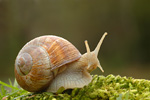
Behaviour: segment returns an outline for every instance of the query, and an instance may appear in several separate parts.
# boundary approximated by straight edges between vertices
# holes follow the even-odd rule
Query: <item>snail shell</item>
[[[28,91],[33,92],[42,91],[46,89],[55,76],[55,70],[56,70],[64,65],[75,61],[79,59],[81,56],[80,52],[68,41],[60,37],[51,35],[46,35],[48,36],[44,36],[38,37],[32,40],[25,45],[20,51],[16,59],[15,64],[15,76],[17,81],[21,87]]]

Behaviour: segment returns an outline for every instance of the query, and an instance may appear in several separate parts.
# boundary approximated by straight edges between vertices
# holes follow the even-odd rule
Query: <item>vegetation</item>
[[[6,84],[6,83],[0,81],[1,87],[0,99],[7,100],[12,100],[10,99],[17,100],[21,100],[19,99],[27,100],[25,99],[32,100],[38,99],[41,100],[63,100],[61,99],[68,100],[100,100],[98,99],[107,100],[146,100],[150,100],[150,82],[149,80],[141,79],[135,79],[131,77],[125,77],[110,75],[106,76],[102,76],[95,75],[93,78],[92,82],[89,85],[82,88],[81,89],[77,88],[76,88],[72,90],[66,90],[62,92],[59,90],[57,94],[50,93],[46,92],[40,93],[31,93],[19,88],[18,87],[16,80],[12,86],[11,80],[10,82],[9,80],[10,84]],[[5,88],[7,87],[11,89],[11,91],[7,91]]]

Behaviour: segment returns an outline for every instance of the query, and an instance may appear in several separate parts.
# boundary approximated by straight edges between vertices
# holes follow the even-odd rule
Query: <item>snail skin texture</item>
[[[65,89],[80,88],[90,83],[92,79],[92,77],[89,73],[98,67],[99,68],[104,72],[97,57],[100,48],[103,40],[107,33],[105,32],[94,51],[91,52],[87,41],[85,41],[85,45],[86,47],[87,53],[81,55],[77,48],[68,41],[63,38],[56,36],[52,35],[42,36],[36,38],[27,43],[20,51],[17,57],[16,56],[15,67],[15,76],[18,83],[22,88],[28,91],[33,92],[37,92],[44,91],[56,93],[59,88],[62,87]]]

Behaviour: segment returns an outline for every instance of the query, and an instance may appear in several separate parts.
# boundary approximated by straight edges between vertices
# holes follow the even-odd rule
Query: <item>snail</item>
[[[47,35],[38,37],[30,41],[21,49],[16,58],[15,63],[15,76],[18,83],[22,88],[28,91],[33,92],[37,92],[44,91],[56,93],[59,88],[62,87],[65,89],[80,88],[90,83],[92,79],[92,77],[90,74],[90,72],[97,68],[97,67],[101,69],[102,72],[104,72],[97,57],[100,48],[105,36],[108,34],[105,32],[94,51],[91,52],[88,43],[86,39],[85,44],[87,52],[88,53],[86,53],[82,55],[81,54],[75,46],[65,39],[64,38],[52,35]]]

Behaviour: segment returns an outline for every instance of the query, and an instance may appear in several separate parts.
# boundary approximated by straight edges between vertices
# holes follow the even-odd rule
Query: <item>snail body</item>
[[[55,93],[60,87],[64,87],[65,89],[76,88],[80,88],[90,83],[92,79],[90,72],[97,68],[98,66],[103,72],[103,70],[97,57],[100,47],[104,38],[107,33],[105,33],[94,51],[90,52],[90,49],[88,45],[87,41],[85,41],[86,49],[87,49],[87,53],[83,54],[83,55],[78,51],[74,45],[73,45],[68,41],[63,38],[56,36],[50,35],[38,37],[34,39],[29,42],[21,49],[16,58],[15,65],[15,76],[18,83],[22,88],[28,91],[33,92],[46,91]]]

